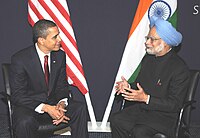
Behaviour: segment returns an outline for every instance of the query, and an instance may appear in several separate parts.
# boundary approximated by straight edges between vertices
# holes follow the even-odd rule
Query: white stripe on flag
[[[147,35],[149,29],[144,29],[145,26],[148,26],[149,22],[148,19],[147,12],[146,12],[135,30],[128,40],[125,48],[120,66],[116,77],[114,85],[112,89],[109,101],[103,118],[101,128],[105,127],[109,117],[112,106],[115,96],[115,85],[117,81],[121,80],[121,76],[123,76],[128,80],[131,76],[140,63],[145,54],[145,47],[144,43],[145,41],[144,36]],[[145,30],[141,31],[141,29],[142,28]],[[134,54],[134,58],[133,60],[133,56]]]
[[[73,38],[75,41],[75,38],[73,30],[70,24],[69,23],[63,16],[57,8],[58,7],[54,7],[56,6],[52,3],[45,3],[48,4],[49,7],[54,13],[65,28],[67,28],[67,30],[69,33]]]
[[[38,18],[34,12],[33,11],[31,7],[29,6],[28,5],[29,13],[29,14],[33,21],[35,22],[39,19]]]
[[[59,31],[60,29],[60,35],[62,39],[62,41],[66,44],[68,45],[66,45],[71,52],[72,54],[73,52],[73,54],[79,62],[79,64],[81,64],[82,66],[81,60],[79,56],[79,54],[77,50],[73,45],[71,42],[63,32],[60,28]]]
[[[171,10],[172,15],[173,15],[177,8],[177,0],[162,0],[169,4],[172,11]],[[154,1],[155,1],[156,0],[154,0]]]
[[[146,52],[145,51],[145,40],[144,35],[145,37],[148,33],[149,29],[145,29],[142,31],[141,32],[141,28],[144,28],[144,26],[148,26],[149,24],[149,20],[145,17],[147,17],[147,11],[146,14],[145,14],[135,30],[128,40],[126,46],[121,63],[119,69],[119,71],[116,78],[116,81],[120,81],[122,75],[128,80],[136,69],[140,63]]]
[[[80,71],[79,69],[78,71],[78,69],[68,56],[66,54],[66,62],[69,67],[70,65],[70,67],[77,76],[79,76],[79,78],[77,78],[81,81],[79,82],[84,82],[85,78]],[[88,84],[84,83],[82,84],[86,87],[84,88],[87,88],[87,85]],[[87,89],[87,90],[88,90],[89,89]]]

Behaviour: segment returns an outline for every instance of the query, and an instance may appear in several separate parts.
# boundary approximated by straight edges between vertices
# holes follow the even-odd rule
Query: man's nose
[[[151,44],[151,40],[149,39],[148,38],[145,42],[145,45],[147,45]]]
[[[60,43],[61,39],[60,35],[58,35],[57,39]]]

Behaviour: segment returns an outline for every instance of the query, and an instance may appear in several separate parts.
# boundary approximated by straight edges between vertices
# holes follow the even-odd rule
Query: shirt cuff
[[[35,108],[35,111],[41,114],[45,112],[43,111],[42,110],[42,109],[44,105],[44,103],[41,103],[40,105]],[[68,98],[63,98],[65,99],[62,99],[58,102],[64,101],[66,106],[68,105]]]
[[[147,99],[146,104],[149,104],[150,99],[150,95],[146,95],[148,96]]]
[[[63,101],[65,102],[65,106],[69,105],[68,104],[68,98],[63,98],[65,99],[61,99],[59,102],[59,103]]]
[[[43,111],[42,110],[42,109],[44,105],[44,103],[41,103],[40,105],[35,108],[35,111],[41,114],[45,112]]]

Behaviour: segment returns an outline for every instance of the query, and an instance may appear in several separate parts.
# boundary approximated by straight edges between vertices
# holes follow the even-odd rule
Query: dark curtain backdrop
[[[71,18],[73,25],[86,77],[90,91],[90,95],[97,120],[101,121],[103,117],[114,81],[120,62],[122,55],[128,36],[129,31],[139,0],[68,0],[68,4],[71,14]],[[32,44],[32,39],[31,28],[27,20],[27,0],[2,0],[0,7],[0,56],[1,54],[0,63],[10,62],[10,58],[15,52]],[[178,28],[183,34],[184,39],[180,49],[179,54],[186,62],[191,69],[200,69],[200,44],[199,46],[200,15],[199,0],[178,0],[178,11],[179,15],[178,20]],[[197,101],[196,106],[192,113],[192,122],[200,124],[200,120],[199,116],[200,112],[200,84],[195,97]],[[75,99],[85,101],[84,98],[78,90],[72,87]],[[6,114],[6,107],[0,99],[0,114]],[[4,89],[2,74],[0,72],[0,90],[3,91]],[[113,108],[112,112],[118,111],[119,104],[115,102]]]

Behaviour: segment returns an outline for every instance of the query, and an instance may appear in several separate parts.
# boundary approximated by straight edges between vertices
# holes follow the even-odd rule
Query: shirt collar
[[[36,42],[35,44],[36,50],[40,58],[41,57],[45,57],[43,56],[48,55],[50,58],[50,53],[46,54],[40,50]]]

